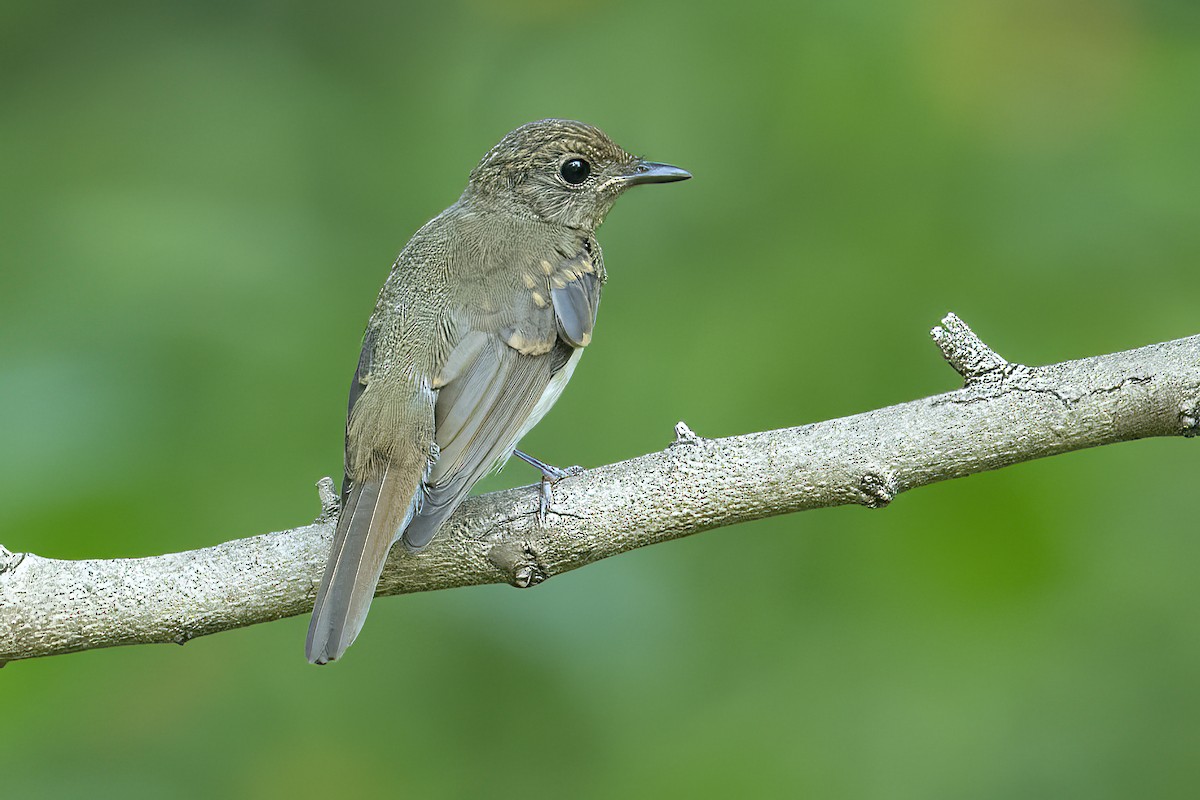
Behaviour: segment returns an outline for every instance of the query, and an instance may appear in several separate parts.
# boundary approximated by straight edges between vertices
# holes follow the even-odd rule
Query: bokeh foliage
[[[805,423],[948,390],[957,384],[925,333],[949,309],[959,313],[1005,357],[1039,364],[1199,333],[1200,9],[1193,0],[807,0],[761,4],[688,2],[196,3],[7,1],[0,9],[0,406],[3,545],[57,557],[131,556],[190,548],[306,522],[318,511],[313,481],[339,471],[343,402],[366,316],[394,255],[419,225],[454,199],[476,159],[510,127],[547,115],[598,123],[629,149],[692,169],[694,182],[630,193],[600,232],[611,274],[596,340],[556,410],[526,439],[526,449],[557,463],[603,464],[664,446],[679,418],[707,437]],[[347,660],[324,670],[304,663],[302,617],[169,647],[117,649],[12,665],[0,672],[0,752],[6,797],[414,796],[810,796],[826,798],[1191,797],[1200,778],[1200,620],[1197,605],[1196,445],[1174,439],[1104,447],[917,491],[879,513],[851,507],[763,521],[616,558],[526,592],[493,586],[380,601]],[[515,464],[485,489],[533,480]]]

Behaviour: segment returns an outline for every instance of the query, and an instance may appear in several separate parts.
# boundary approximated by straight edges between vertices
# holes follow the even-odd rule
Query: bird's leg
[[[538,521],[541,526],[547,525],[547,516],[553,502],[553,485],[564,478],[580,475],[584,472],[583,468],[576,465],[564,469],[550,465],[519,450],[514,450],[514,455],[541,471],[541,478],[538,515]]]
[[[544,479],[555,482],[567,477],[577,476],[585,471],[582,467],[576,465],[563,469],[546,463],[519,450],[514,450],[513,454],[522,460],[541,471]]]

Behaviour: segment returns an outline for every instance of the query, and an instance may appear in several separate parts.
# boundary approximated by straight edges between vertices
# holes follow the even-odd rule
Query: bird
[[[592,339],[598,305],[607,274],[595,232],[619,196],[631,186],[687,180],[692,175],[684,169],[630,155],[597,127],[573,120],[544,119],[516,127],[487,152],[470,173],[465,190],[457,201],[418,230],[396,258],[367,324],[350,389],[345,434],[345,472],[340,515],[308,630],[305,656],[320,665],[340,658],[360,633],[390,548],[399,540],[410,554],[423,550],[476,482],[511,458],[519,441],[555,403]],[[563,473],[517,452],[552,478]]]

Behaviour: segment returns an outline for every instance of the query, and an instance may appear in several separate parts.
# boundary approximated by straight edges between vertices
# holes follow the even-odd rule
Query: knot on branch
[[[1180,412],[1181,432],[1183,436],[1189,438],[1200,435],[1200,397],[1194,397],[1183,402],[1180,407]]]
[[[861,477],[859,485],[860,493],[859,502],[867,508],[876,509],[886,507],[895,497],[898,492],[898,482],[895,473],[889,470],[876,469],[867,472]]]
[[[323,477],[316,484],[321,505],[321,511],[315,522],[320,523],[333,523],[338,517],[340,512],[341,500],[330,477]]]
[[[25,553],[13,553],[0,545],[0,574],[15,569],[24,559]]]
[[[960,319],[952,312],[941,320],[941,326],[931,329],[930,334],[940,349],[946,361],[964,378],[966,387],[985,378],[1001,378],[1014,367],[989,347]]]
[[[702,438],[695,434],[685,422],[681,420],[675,425],[674,430],[676,438],[669,446],[674,447],[684,445],[697,445],[702,443]]]
[[[507,575],[508,583],[516,588],[530,588],[550,578],[549,570],[541,561],[534,547],[528,541],[521,545],[511,542],[503,542],[493,547],[488,554],[489,561]]]

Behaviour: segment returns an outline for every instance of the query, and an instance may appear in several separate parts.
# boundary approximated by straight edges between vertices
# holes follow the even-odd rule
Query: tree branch
[[[814,508],[853,503],[879,509],[907,489],[1086,447],[1153,436],[1196,436],[1200,431],[1200,335],[1114,354],[1041,367],[1010,363],[991,350],[958,318],[951,314],[931,333],[947,361],[965,378],[963,389],[845,418],[792,428],[713,440],[701,438],[680,422],[674,442],[663,451],[591,470],[558,483],[548,524],[537,524],[535,491],[528,487],[469,498],[425,551],[415,557],[394,549],[376,594],[383,595],[501,582],[528,588],[547,578],[632,549],[739,522]],[[198,636],[309,612],[330,544],[338,505],[331,480],[320,481],[323,512],[314,524],[242,539],[199,550],[135,559],[64,561],[0,550],[0,662],[125,644],[183,642]]]

